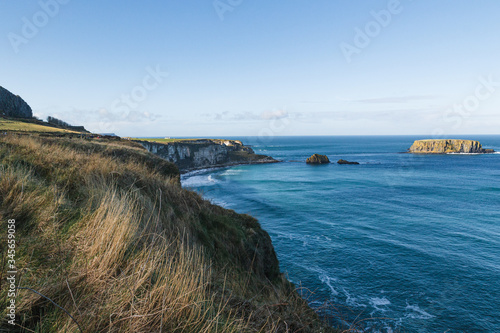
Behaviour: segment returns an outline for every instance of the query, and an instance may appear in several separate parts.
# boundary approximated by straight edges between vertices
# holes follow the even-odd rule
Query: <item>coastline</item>
[[[241,165],[251,165],[266,164],[283,163],[283,161],[279,160],[275,160],[271,161],[255,161],[241,162],[237,162],[221,164],[212,165],[207,167],[203,167],[186,169],[180,169],[180,173],[183,175],[187,175],[190,173],[199,171],[204,172],[202,171],[207,171],[225,168],[228,168]]]
[[[273,145],[281,147],[273,149],[263,146],[258,148],[285,161],[284,165],[268,168],[250,167],[237,172],[207,172],[189,184],[191,189],[198,190],[215,203],[224,202],[228,208],[258,216],[264,229],[271,235],[283,270],[290,272],[290,280],[297,283],[302,280],[305,287],[320,291],[315,295],[336,304],[351,306],[356,315],[347,318],[354,322],[358,313],[371,317],[389,317],[395,319],[370,322],[379,327],[386,325],[394,330],[413,331],[416,327],[426,325],[433,331],[444,331],[448,328],[473,327],[474,323],[466,320],[456,323],[451,320],[455,314],[447,302],[442,312],[427,303],[427,299],[435,300],[441,293],[450,291],[450,284],[443,286],[433,277],[426,276],[425,271],[412,271],[407,267],[429,267],[434,271],[447,264],[453,272],[460,272],[460,267],[455,267],[444,254],[437,263],[430,260],[415,244],[428,247],[435,252],[440,250],[427,237],[429,230],[444,244],[448,244],[447,233],[469,227],[468,213],[473,214],[475,222],[488,224],[488,213],[476,217],[472,204],[465,207],[460,203],[473,191],[483,198],[480,207],[491,207],[487,198],[498,193],[497,186],[489,185],[487,180],[482,181],[481,172],[470,176],[466,170],[471,167],[494,171],[486,165],[499,165],[494,154],[477,158],[467,154],[456,154],[463,158],[438,155],[415,156],[397,153],[409,140],[394,138],[381,138],[377,143],[385,148],[370,147],[371,138],[352,138],[340,150],[336,141],[298,138],[286,138]],[[331,156],[356,156],[355,160],[372,165],[362,169],[340,168],[308,168],[302,160],[316,150]],[[393,240],[405,248],[409,258],[401,258],[402,266],[396,265],[386,256],[396,256]],[[372,281],[355,278],[379,269],[381,274]],[[454,248],[454,253],[474,261],[475,255]],[[500,140],[498,136],[487,144],[498,151]],[[484,294],[472,302],[483,306],[481,297],[491,302],[491,297]],[[470,179],[458,193],[457,179]],[[424,281],[432,292],[423,290],[413,281]],[[438,184],[439,193],[446,193],[447,197],[433,195],[433,184]],[[404,194],[405,200],[384,200],[396,194]],[[487,279],[476,276],[478,283],[488,290]],[[394,283],[393,276],[410,281],[407,285]],[[385,208],[395,213],[393,220],[387,219]],[[365,259],[371,257],[375,264],[367,269]],[[415,232],[415,239],[406,238],[409,228]],[[465,308],[468,301],[459,296],[457,301]],[[425,219],[421,216],[427,211],[437,211]],[[424,194],[427,201],[422,206],[417,204]],[[451,222],[459,218],[465,222],[457,226]],[[401,297],[403,293],[415,295],[407,300]],[[326,208],[335,199],[335,206],[344,208]],[[459,282],[458,286],[467,290],[467,284]],[[485,310],[479,315],[492,314],[491,310]],[[464,210],[464,215],[456,210],[457,206]],[[344,263],[344,258],[354,258],[348,263]],[[358,247],[363,238],[366,243]],[[408,217],[407,207],[412,208]],[[374,234],[372,239],[366,230]]]
[[[251,164],[259,164],[276,163],[280,162],[269,156],[256,154],[250,146],[246,146],[240,140],[210,139],[178,139],[180,140],[162,142],[143,140],[133,140],[150,152],[169,162],[174,163],[182,173],[209,168],[217,168]]]

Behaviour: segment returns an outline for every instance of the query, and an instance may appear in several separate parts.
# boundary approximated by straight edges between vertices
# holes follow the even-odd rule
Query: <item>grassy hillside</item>
[[[80,133],[75,131],[56,127],[39,121],[31,120],[33,121],[4,118],[0,118],[0,132],[5,131],[28,132],[35,132],[58,133]]]
[[[180,142],[185,142],[190,143],[194,142],[198,140],[202,140],[204,139],[199,139],[193,138],[189,139],[183,138],[184,139],[174,138],[132,138],[132,140],[146,141],[153,142],[163,143]]]
[[[85,332],[331,332],[330,328],[320,322],[317,316],[298,295],[294,288],[282,275],[269,237],[254,218],[215,206],[195,193],[180,188],[178,167],[147,152],[138,144],[128,141],[91,141],[75,139],[12,135],[0,135],[0,201],[1,237],[5,240],[8,219],[16,219],[18,285],[28,287],[49,298],[73,316]],[[39,294],[22,289],[17,298],[17,325],[15,329],[2,320],[0,329],[22,332],[79,332],[77,324],[64,312]],[[4,277],[0,294],[1,317],[6,318],[7,297]],[[2,260],[6,257],[6,248],[2,245]],[[5,261],[1,271],[6,272]]]
[[[218,139],[217,139],[195,138],[131,138],[131,140],[140,141],[144,141],[161,143],[165,144],[170,143],[182,143],[195,144],[199,143],[202,144],[206,144],[207,141],[210,141],[214,143],[221,144],[226,141],[230,141],[232,140]],[[242,143],[239,141],[235,141],[237,142]]]

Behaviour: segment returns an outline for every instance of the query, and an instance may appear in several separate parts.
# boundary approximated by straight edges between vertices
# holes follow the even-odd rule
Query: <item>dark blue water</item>
[[[402,154],[418,137],[398,137],[284,137],[262,142],[256,138],[241,138],[246,144],[252,144],[256,151],[285,161],[277,164],[245,166],[201,172],[183,177],[183,185],[204,193],[205,197],[228,208],[255,216],[271,236],[283,270],[291,281],[314,292],[312,306],[319,306],[325,301],[332,303],[325,309],[348,322],[369,318],[385,318],[367,320],[364,324],[368,329],[383,332],[398,330],[409,332],[500,332],[500,154],[476,155],[420,155]],[[314,153],[327,154],[332,162],[341,158],[360,162],[360,165],[339,165],[309,166],[303,161]],[[500,136],[475,136],[469,138],[480,140],[484,147],[500,151]]]

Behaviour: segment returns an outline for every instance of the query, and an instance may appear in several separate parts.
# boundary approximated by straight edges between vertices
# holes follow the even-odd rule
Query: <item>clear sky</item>
[[[50,115],[95,132],[113,132],[123,136],[214,136],[416,134],[451,136],[458,134],[500,134],[500,2],[496,0],[392,0],[388,1],[314,0],[232,0],[96,1],[57,0],[23,1],[0,0],[0,85],[24,98],[32,107],[36,116],[44,119]]]

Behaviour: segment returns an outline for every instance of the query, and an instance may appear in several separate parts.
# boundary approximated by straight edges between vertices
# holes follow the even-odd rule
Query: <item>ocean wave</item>
[[[228,202],[218,199],[210,199],[210,201],[212,204],[220,206],[224,208],[229,208],[231,206]]]
[[[406,314],[406,317],[414,319],[430,319],[436,316],[434,316],[421,309],[420,309],[418,305],[413,305],[407,304],[405,310],[410,311],[412,311],[410,313]]]
[[[303,243],[301,244],[305,247],[309,245],[313,245],[315,246],[319,243],[329,243],[333,240],[325,235],[313,235],[315,236],[307,235],[301,235],[296,233],[292,233],[288,232],[278,231],[277,233],[276,231],[276,235],[277,239],[282,238],[293,241],[298,241]],[[338,238],[338,236],[334,235],[333,236]]]
[[[186,179],[196,175],[204,174],[208,173],[212,171],[218,170],[221,168],[207,168],[203,169],[200,169],[187,172],[183,174],[181,174],[181,180],[184,179]]]
[[[329,275],[324,272],[319,276],[320,281],[328,286],[332,295],[336,296],[339,294],[337,290],[332,286],[331,281],[336,281],[336,279],[335,278],[331,278]]]
[[[346,289],[347,288],[342,288],[344,294],[346,298],[346,303],[348,306],[355,307],[361,307],[366,308],[366,304],[365,304],[358,302],[358,299],[350,294]]]
[[[244,169],[232,168],[230,168],[221,173],[222,176],[231,176],[240,174],[244,172]]]
[[[338,279],[329,275],[326,271],[319,267],[315,266],[298,265],[301,267],[312,273],[314,273],[321,282],[328,287],[329,290],[331,295],[336,296],[340,293],[334,288],[334,287],[332,283],[334,283],[338,281]]]
[[[500,190],[500,188],[496,187],[484,187],[480,188],[475,190],[475,191],[492,192],[499,192]]]
[[[220,181],[216,179],[211,175],[196,175],[183,179],[181,179],[181,183],[183,187],[187,187],[191,188],[203,186],[210,186],[215,184],[219,182]]]
[[[386,306],[391,304],[391,302],[385,297],[379,298],[381,297],[372,297],[374,298],[370,298],[369,300],[373,307],[380,310],[385,311],[385,309],[380,309],[379,306]]]

